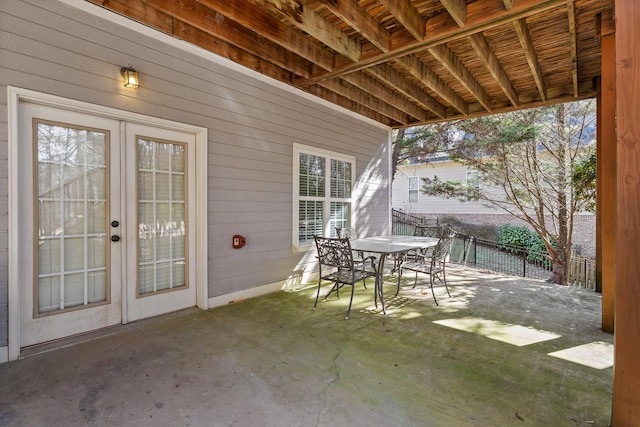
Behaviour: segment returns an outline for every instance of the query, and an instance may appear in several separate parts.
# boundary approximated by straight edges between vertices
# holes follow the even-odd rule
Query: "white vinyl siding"
[[[351,225],[352,204],[351,199],[354,180],[355,158],[337,153],[306,146],[294,144],[294,157],[293,220],[293,246],[298,250],[305,250],[313,244],[315,235],[324,236],[335,236],[335,227],[347,227]]]

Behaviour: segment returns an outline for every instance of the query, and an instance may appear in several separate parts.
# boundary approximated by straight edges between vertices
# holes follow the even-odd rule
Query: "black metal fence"
[[[393,234],[402,235],[414,235],[416,226],[425,227],[432,227],[436,228],[439,227],[438,219],[432,220],[412,215],[396,210],[392,210],[392,224]]]
[[[451,262],[511,275],[544,280],[551,276],[553,267],[548,259],[546,251],[539,252],[526,250],[527,248],[502,244],[477,238],[456,232],[456,237],[452,245],[450,258]],[[570,285],[595,291],[595,260],[573,254],[569,266],[568,281]],[[413,235],[417,226],[433,228],[438,231],[443,225],[436,220],[429,220],[394,210],[392,214],[393,222],[392,228],[394,234]]]

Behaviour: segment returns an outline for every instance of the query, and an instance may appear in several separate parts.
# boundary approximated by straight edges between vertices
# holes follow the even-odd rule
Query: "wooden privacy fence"
[[[583,256],[572,254],[569,267],[568,281],[570,285],[596,291],[596,260],[592,258],[588,258]]]
[[[451,262],[490,270],[501,273],[529,278],[544,280],[551,276],[553,268],[547,257],[547,253],[529,251],[524,247],[514,247],[480,239],[457,232],[452,246],[450,258]],[[568,270],[568,285],[595,291],[596,287],[596,263],[594,259],[572,254]],[[427,226],[436,228],[440,225],[437,220],[426,221],[425,219],[401,212],[393,210],[393,234],[413,235],[416,226]]]

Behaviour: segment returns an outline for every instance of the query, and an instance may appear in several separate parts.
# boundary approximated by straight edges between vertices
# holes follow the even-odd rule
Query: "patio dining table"
[[[409,251],[432,247],[438,243],[438,238],[400,235],[388,235],[386,236],[375,236],[364,238],[355,239],[350,241],[351,250],[379,254],[377,273],[375,280],[374,302],[377,308],[377,298],[380,298],[383,314],[386,314],[384,301],[383,286],[383,273],[385,261],[387,256],[392,255],[401,257]]]

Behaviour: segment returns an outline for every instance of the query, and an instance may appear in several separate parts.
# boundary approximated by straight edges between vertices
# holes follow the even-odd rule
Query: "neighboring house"
[[[428,178],[432,179],[436,176],[443,181],[458,181],[477,186],[481,185],[478,179],[478,172],[470,169],[459,163],[444,158],[429,163],[407,164],[398,166],[392,187],[392,205],[394,209],[401,210],[408,213],[421,214],[433,214],[437,215],[448,214],[493,214],[500,213],[496,209],[485,206],[479,201],[462,202],[456,199],[447,199],[423,194],[420,190],[423,184],[422,178]]]
[[[482,224],[498,226],[506,223],[516,225],[528,225],[524,220],[519,220],[505,212],[491,207],[480,201],[472,201],[462,202],[456,199],[447,199],[423,194],[420,190],[423,184],[422,178],[428,178],[432,179],[436,176],[443,181],[452,180],[478,186],[487,185],[479,182],[477,171],[472,170],[461,164],[445,158],[427,163],[399,165],[392,186],[392,205],[393,209],[428,218],[451,217],[470,224]],[[573,246],[575,251],[589,257],[595,257],[595,214],[583,212],[577,214],[574,218],[574,231],[572,239]],[[495,188],[496,193],[502,190]]]
[[[0,97],[0,179],[5,185],[0,198],[0,363],[18,358],[22,347],[192,306],[204,309],[279,289],[288,281],[314,275],[317,265],[311,249],[313,233],[331,234],[334,226],[354,225],[362,235],[388,232],[390,221],[388,171],[390,129],[171,37],[84,1],[58,0],[0,1],[0,87],[4,96]],[[124,88],[120,68],[131,65],[139,72],[140,89]]]

